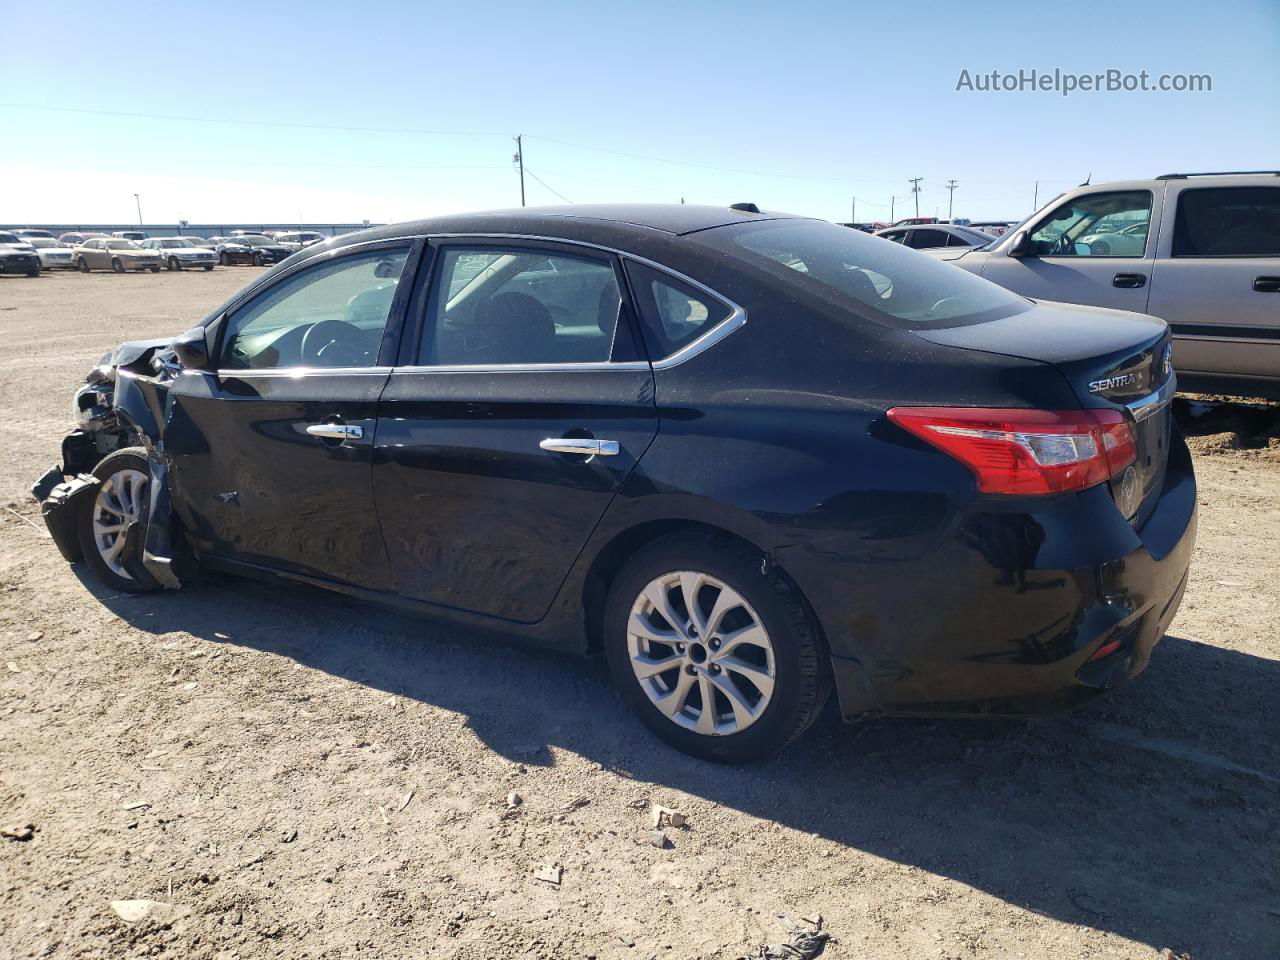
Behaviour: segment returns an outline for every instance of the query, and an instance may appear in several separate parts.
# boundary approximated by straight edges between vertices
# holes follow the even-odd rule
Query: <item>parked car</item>
[[[31,228],[13,228],[10,232],[23,239],[43,238],[54,239],[54,235],[50,232],[46,230]]]
[[[241,234],[233,236],[210,239],[222,265],[226,266],[238,263],[260,266],[270,265],[285,259],[292,254],[292,250],[262,235]]]
[[[992,236],[969,227],[950,224],[935,223],[928,225],[911,225],[876,231],[874,235],[920,250],[947,249],[963,249],[967,250],[986,246],[995,240]]]
[[[874,224],[867,222],[845,222],[840,225],[867,233],[874,233],[875,229]]]
[[[35,250],[40,262],[42,269],[75,269],[76,265],[71,247],[51,237],[28,237],[28,241]]]
[[[1172,174],[1152,179],[1081,186],[1055,199],[990,248],[945,256],[953,263],[1027,297],[1124,309],[1153,315],[1168,321],[1173,330],[1180,383],[1184,389],[1280,398],[1280,173]]]
[[[170,271],[175,271],[190,267],[201,267],[207,271],[212,270],[217,261],[217,255],[212,249],[198,245],[188,238],[180,237],[149,238],[140,245],[144,248],[157,251]]]
[[[177,339],[123,343],[96,366],[74,400],[83,422],[63,443],[63,461],[34,486],[55,542],[115,591],[177,586],[194,566],[325,586],[568,651],[604,651],[622,697],[656,735],[695,755],[729,762],[763,756],[804,732],[833,687],[846,720],[879,713],[1028,714],[1086,701],[1141,672],[1180,604],[1195,535],[1197,494],[1189,452],[1172,422],[1168,326],[1141,314],[1031,302],[920,253],[825,222],[736,207],[577,206],[398,223],[344,236],[260,278]]]
[[[76,265],[80,271],[87,273],[95,269],[110,269],[117,273],[123,273],[129,270],[159,272],[163,262],[158,251],[144,249],[132,240],[118,238],[95,238],[86,241],[73,249]]]
[[[61,242],[73,247],[78,245],[89,239],[104,238],[108,235],[99,233],[88,233],[70,232],[61,234],[57,239]]]
[[[996,237],[1004,235],[1013,224],[1013,222],[1007,221],[973,221],[968,225]]]
[[[41,271],[40,261],[33,245],[14,234],[6,231],[0,233],[0,273],[15,274],[23,274],[33,277],[38,276]]]
[[[114,238],[125,239],[137,242],[147,239],[147,233],[140,231],[124,230],[122,231],[113,231],[111,235]]]
[[[272,238],[276,243],[289,248],[293,253],[308,246],[325,241],[328,237],[317,232],[311,231],[280,231],[272,234]]]

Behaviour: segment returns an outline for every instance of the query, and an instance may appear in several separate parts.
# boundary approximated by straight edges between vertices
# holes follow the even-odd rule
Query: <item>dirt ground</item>
[[[602,665],[507,647],[324,593],[215,578],[179,592],[133,598],[104,591],[62,561],[44,532],[27,486],[56,460],[74,389],[99,354],[119,340],[179,333],[257,272],[236,267],[207,273],[0,278],[0,393],[5,449],[0,466],[0,827],[35,824],[32,840],[0,839],[0,957],[339,958],[736,958],[784,937],[776,915],[821,916],[835,938],[827,958],[1157,958],[1165,948],[1198,959],[1280,957],[1280,416],[1275,409],[1180,405],[1196,436],[1201,509],[1199,546],[1183,608],[1143,677],[1086,710],[1030,723],[880,721],[850,728],[829,716],[783,756],[764,765],[725,769],[683,757],[650,738],[611,693]],[[651,802],[688,815],[663,850],[647,843]],[[137,898],[165,903],[134,924],[119,918],[110,902]],[[558,888],[532,875],[545,864],[564,869]]]

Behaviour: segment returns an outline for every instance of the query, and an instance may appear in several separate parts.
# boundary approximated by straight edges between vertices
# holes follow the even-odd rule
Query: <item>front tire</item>
[[[122,262],[117,258],[113,258],[111,262],[112,269],[115,273],[122,274],[126,272],[126,270]]]
[[[206,264],[202,266],[205,271],[212,271],[213,269],[213,265],[211,264]]]
[[[254,254],[252,262],[255,267],[262,267],[264,264],[263,258],[261,254]]]
[[[145,451],[139,447],[121,449],[103,459],[92,472],[101,482],[93,502],[81,513],[79,534],[83,556],[97,579],[110,588],[131,593],[142,593],[159,589],[160,585],[140,567],[142,545],[145,539],[150,493],[150,467]],[[128,526],[135,521],[141,524],[134,548],[138,556],[129,555],[126,540]],[[126,564],[134,567],[137,577],[126,568]]]
[[[86,258],[80,257],[77,264],[80,272],[88,274],[91,269]]]
[[[798,592],[775,571],[762,572],[763,558],[749,547],[725,537],[700,534],[676,534],[656,541],[635,554],[615,579],[605,608],[604,641],[611,672],[621,696],[651,732],[679,750],[707,760],[733,763],[766,758],[800,736],[818,715],[830,691],[830,668],[813,620]]]
[[[171,256],[168,260],[167,267],[169,271],[177,271],[181,269],[181,266],[177,258]]]
[[[219,255],[219,261],[222,266],[229,266],[231,261],[229,255],[225,252],[221,252]]]

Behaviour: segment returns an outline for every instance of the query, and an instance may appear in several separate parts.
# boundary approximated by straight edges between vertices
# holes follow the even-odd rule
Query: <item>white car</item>
[[[47,270],[58,269],[72,270],[77,268],[71,246],[50,237],[34,236],[28,236],[24,238],[35,250],[42,268]]]
[[[311,245],[322,242],[329,238],[322,234],[314,231],[283,231],[274,233],[271,237],[277,242],[295,252]]]
[[[143,248],[157,251],[164,259],[167,268],[171,271],[200,267],[207,271],[211,271],[218,260],[217,254],[210,248],[201,246],[184,237],[168,237],[164,238],[150,238],[140,243]]]
[[[995,238],[991,235],[967,226],[952,224],[935,223],[927,224],[904,225],[877,231],[873,234],[918,250],[946,250],[950,252],[959,252],[983,247],[994,242]]]

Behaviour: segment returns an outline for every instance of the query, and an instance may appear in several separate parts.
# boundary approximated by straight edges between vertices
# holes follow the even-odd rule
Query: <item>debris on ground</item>
[[[168,924],[190,912],[190,908],[182,907],[169,903],[142,899],[133,900],[115,900],[110,902],[111,909],[124,921],[131,924],[140,922],[148,918],[161,925]]]
[[[761,945],[755,953],[740,956],[737,960],[812,960],[822,955],[828,942],[836,942],[830,934],[821,930],[821,915],[815,915],[812,920],[806,918],[807,925],[798,923],[789,914],[778,914],[777,919],[779,923],[788,934],[787,940],[781,943]]]
[[[557,886],[561,885],[562,873],[562,868],[557,865],[549,865],[536,868],[532,873],[535,879]]]
[[[33,631],[27,635],[27,641],[32,642],[37,642],[43,638],[43,633],[40,631]]]
[[[671,844],[666,834],[663,830],[658,829],[648,831],[645,837],[646,841],[651,845],[659,849],[666,849]]]
[[[664,821],[672,827],[681,828],[686,826],[688,821],[686,815],[667,807],[657,804],[653,804],[651,810],[651,818],[654,829],[663,827]]]
[[[402,812],[409,804],[413,798],[415,792],[412,788],[402,798],[397,808],[397,812]]]
[[[298,832],[296,828],[281,832],[281,842],[286,844],[294,842],[298,836]]]
[[[583,795],[577,795],[562,807],[562,812],[569,813],[586,806],[590,804],[590,798]]]
[[[26,823],[24,824],[12,825],[0,829],[0,837],[17,841],[24,842],[33,839],[36,829],[34,823]]]
[[[127,811],[131,811],[146,808],[150,806],[150,802],[138,800],[140,801],[133,801],[122,805],[122,810]]]
[[[513,790],[506,796],[506,805],[510,810],[520,806],[523,801],[521,795]]]

